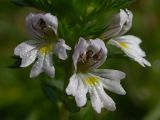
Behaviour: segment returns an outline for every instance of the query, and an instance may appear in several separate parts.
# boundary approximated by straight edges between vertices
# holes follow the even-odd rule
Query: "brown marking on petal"
[[[93,55],[93,51],[92,50],[88,50],[86,54],[86,58],[87,60],[91,59]]]
[[[44,40],[50,43],[51,42],[56,39],[57,39],[57,37],[54,30],[49,26],[47,25],[45,21],[41,18],[42,19],[38,19],[40,20],[35,24],[36,25],[32,24],[32,28],[39,33],[40,33],[41,36],[40,37]],[[33,34],[36,34],[38,37],[39,35],[38,36],[36,32]]]
[[[96,54],[92,54],[95,53],[91,50],[88,50],[85,55],[83,52],[79,57],[78,64],[77,62],[78,70],[79,71],[84,72],[90,68],[91,67],[98,63],[103,57],[102,50],[103,49],[99,50]]]
[[[41,18],[37,23],[37,25],[41,28],[39,29],[44,30],[47,26],[44,20]]]
[[[101,60],[102,58],[101,49],[100,51],[96,53],[93,57],[94,60],[97,61]]]

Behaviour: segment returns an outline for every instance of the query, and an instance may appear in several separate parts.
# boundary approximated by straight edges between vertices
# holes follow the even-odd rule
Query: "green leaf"
[[[127,7],[128,5],[134,1],[135,0],[12,0],[14,3],[18,5],[31,7],[36,8],[45,12],[47,12],[51,13],[57,17],[59,21],[59,27],[58,29],[60,37],[65,39],[67,41],[72,41],[73,39],[73,43],[68,42],[70,43],[67,44],[71,45],[75,44],[80,36],[81,36],[87,39],[89,38],[94,39],[100,36],[106,26],[107,22],[100,22],[100,19],[105,20],[109,18],[109,17],[104,16],[111,11],[115,10],[119,10],[121,8]],[[100,25],[99,27],[99,23],[103,23]]]
[[[159,104],[155,104],[157,105],[152,109],[150,111],[142,120],[159,120],[160,118],[160,103],[157,103]]]
[[[21,58],[18,56],[13,56],[11,57],[14,61],[10,66],[9,64],[8,68],[13,68],[11,69],[16,68],[20,68],[21,62]]]
[[[10,0],[17,5],[22,6],[24,6],[36,8],[43,11],[48,12],[52,12],[54,7],[53,5],[53,1],[55,0]]]
[[[113,59],[128,59],[130,58],[122,53],[113,53],[115,54],[110,54],[109,53],[108,58]]]
[[[62,92],[55,87],[51,86],[47,84],[43,84],[42,87],[43,90],[46,96],[53,102],[57,102],[59,98],[58,94]]]
[[[25,0],[11,0],[11,2],[12,2],[19,6],[29,6],[28,2]]]
[[[64,106],[68,111],[73,112],[77,112],[81,109],[78,107],[77,107],[76,103],[73,97],[69,96],[64,92],[63,92],[59,89],[54,86],[51,85],[47,83],[42,83],[42,88],[45,94],[53,103],[57,103],[58,101],[62,102]]]
[[[41,10],[45,10],[46,12],[59,13],[64,14],[62,13],[67,13],[69,14],[74,12],[74,11],[81,14],[79,15],[82,17],[84,17],[84,15],[88,15],[90,17],[104,10],[119,8],[126,7],[134,1],[136,0],[98,0],[100,1],[94,0],[69,0],[71,1],[65,0],[11,0],[16,4],[22,6],[27,6],[36,8]],[[73,15],[76,16],[76,14]],[[63,6],[63,10],[62,8]]]
[[[61,98],[63,102],[65,108],[71,112],[79,112],[80,110],[79,106],[78,108],[77,106],[74,98],[69,96],[64,96]]]

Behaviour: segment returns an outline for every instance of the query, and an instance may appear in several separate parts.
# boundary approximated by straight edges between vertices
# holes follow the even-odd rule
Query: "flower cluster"
[[[117,70],[107,69],[98,69],[106,60],[108,51],[107,50],[105,43],[113,45],[119,48],[129,57],[137,62],[144,67],[152,65],[144,58],[146,56],[144,51],[140,47],[141,40],[139,38],[132,35],[123,35],[131,28],[133,15],[131,11],[127,10],[120,10],[120,12],[114,16],[108,26],[104,31],[99,38],[91,39],[86,39],[80,35],[78,42],[73,49],[72,59],[73,63],[74,70],[72,71],[73,75],[69,79],[69,83],[66,89],[66,93],[75,97],[75,100],[78,107],[83,107],[87,102],[87,94],[89,95],[92,106],[97,113],[100,113],[102,108],[105,108],[113,112],[116,109],[115,104],[111,97],[107,95],[104,89],[106,89],[110,91],[121,95],[125,95],[126,93],[120,83],[125,77],[125,73]],[[35,61],[30,73],[30,78],[35,77],[43,72],[47,73],[51,77],[55,77],[55,69],[53,65],[53,54],[57,55],[59,59],[66,60],[67,58],[67,51],[72,49],[66,44],[64,38],[59,38],[58,30],[58,21],[57,17],[48,13],[46,14],[29,14],[26,18],[26,24],[27,30],[33,39],[22,43],[15,48],[14,54],[18,56],[22,59],[20,67],[26,67],[30,65]]]

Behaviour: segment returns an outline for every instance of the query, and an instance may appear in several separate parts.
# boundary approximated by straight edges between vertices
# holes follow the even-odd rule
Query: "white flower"
[[[125,78],[125,74],[122,72],[116,70],[102,69],[96,69],[104,63],[107,57],[107,50],[103,41],[99,39],[92,40],[86,41],[85,39],[81,38],[80,38],[78,43],[75,47],[75,49],[72,57],[75,68],[75,73],[71,76],[70,81],[66,89],[66,93],[75,97],[76,102],[79,107],[81,107],[85,105],[87,101],[87,99],[86,94],[89,92],[91,103],[96,112],[99,113],[101,112],[101,108],[105,108],[111,111],[113,111],[116,109],[115,104],[111,97],[110,97],[105,93],[104,88],[105,88],[110,91],[123,95],[127,92],[123,89],[120,83],[121,79]]]
[[[106,30],[103,34],[104,39],[110,39],[108,43],[116,46],[120,48],[121,48],[122,52],[123,50],[125,54],[131,58],[136,61],[141,65],[144,67],[147,66],[151,66],[151,64],[144,58],[146,55],[144,51],[140,48],[141,39],[137,37],[132,35],[128,35],[122,36],[123,35],[127,32],[128,32],[132,25],[132,23],[133,15],[131,11],[127,10],[120,10],[120,12],[114,16],[111,22]]]
[[[62,39],[58,39],[57,37],[57,33],[58,21],[56,17],[51,15],[52,14],[48,13],[46,14],[29,14],[26,18],[26,24],[27,30],[34,39],[35,40],[29,40],[22,43],[17,46],[14,51],[14,54],[21,57],[22,61],[20,67],[26,67],[33,63],[35,61],[36,61],[31,70],[30,75],[31,79],[33,77],[39,76],[38,75],[43,72],[47,73],[50,77],[54,77],[55,73],[55,67],[54,69],[52,58],[53,54],[59,55],[58,56],[59,58],[64,60],[68,57],[67,56],[66,50],[70,50],[70,47],[66,45],[64,40]]]

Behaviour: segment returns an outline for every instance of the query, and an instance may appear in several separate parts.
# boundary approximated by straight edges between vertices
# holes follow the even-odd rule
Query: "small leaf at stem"
[[[51,85],[47,83],[42,83],[42,88],[46,96],[54,103],[59,102],[57,101],[61,101],[66,109],[71,112],[77,112],[81,109],[78,107],[77,107],[76,103],[73,97],[68,96],[65,92],[63,92],[59,89],[54,86]]]

